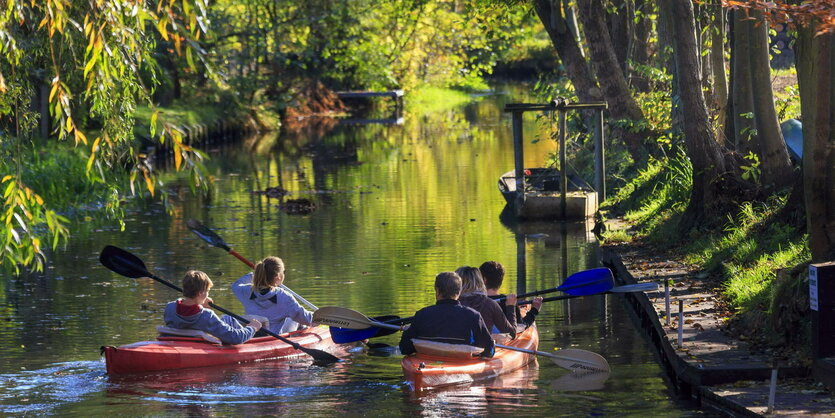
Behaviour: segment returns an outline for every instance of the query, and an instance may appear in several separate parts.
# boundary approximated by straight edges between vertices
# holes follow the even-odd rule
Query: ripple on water
[[[88,361],[59,363],[47,368],[0,375],[0,393],[5,394],[0,400],[0,413],[13,415],[35,413],[49,413],[60,405],[79,402],[91,393],[100,392],[105,385],[104,372],[101,362]]]

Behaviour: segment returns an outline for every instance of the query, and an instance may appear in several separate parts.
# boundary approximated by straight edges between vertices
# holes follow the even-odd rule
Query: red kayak
[[[233,364],[266,359],[299,357],[306,355],[288,344],[270,336],[254,338],[243,344],[235,345],[224,345],[210,342],[197,337],[161,336],[155,341],[144,341],[118,347],[110,346],[101,347],[105,357],[107,373],[113,375],[175,369]],[[330,335],[329,327],[317,326],[282,335],[284,337],[304,347],[318,349],[326,348],[334,345]]]
[[[535,360],[535,355],[501,348],[496,348],[494,357],[488,358],[453,356],[417,353],[403,358],[401,364],[405,376],[411,388],[417,392],[426,389],[469,383],[492,378],[521,368]],[[537,350],[539,339],[536,325],[532,325],[506,345],[529,350]]]

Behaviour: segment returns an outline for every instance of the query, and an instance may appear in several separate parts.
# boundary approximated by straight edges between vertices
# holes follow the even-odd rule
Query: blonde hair
[[[464,266],[457,269],[455,273],[462,278],[462,288],[461,293],[462,295],[470,293],[486,293],[486,289],[480,270],[477,268],[468,266]]]
[[[185,274],[182,280],[183,291],[183,295],[188,298],[193,298],[197,296],[202,292],[207,291],[213,287],[213,282],[206,273],[198,270],[188,270]]]
[[[255,266],[252,284],[253,288],[260,290],[263,289],[273,289],[277,287],[276,282],[279,275],[284,273],[284,262],[278,257],[271,256],[265,258]]]

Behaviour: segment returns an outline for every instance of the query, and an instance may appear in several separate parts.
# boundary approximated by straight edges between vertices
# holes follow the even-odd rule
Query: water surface
[[[650,348],[632,324],[628,310],[617,296],[598,296],[548,304],[538,319],[542,351],[571,347],[595,351],[606,357],[613,368],[611,376],[574,376],[541,357],[536,364],[486,383],[413,395],[404,383],[397,354],[389,350],[368,351],[362,347],[345,347],[338,353],[346,361],[325,368],[300,359],[115,377],[106,375],[98,347],[153,339],[165,304],[179,295],[152,280],[119,277],[99,264],[98,254],[105,245],[117,245],[139,256],[154,274],[177,283],[186,269],[204,269],[215,281],[212,296],[217,304],[239,312],[241,308],[227,287],[249,269],[237,259],[205,243],[188,230],[186,220],[194,217],[214,229],[235,251],[254,261],[271,254],[284,258],[288,270],[285,284],[319,306],[338,305],[370,314],[411,316],[417,309],[434,302],[434,274],[489,260],[501,261],[507,269],[504,293],[556,287],[568,274],[597,266],[597,244],[587,225],[547,223],[520,225],[504,224],[498,219],[505,203],[495,187],[499,175],[514,168],[509,116],[501,112],[504,102],[529,100],[520,88],[502,87],[495,94],[474,96],[472,103],[428,114],[412,108],[403,125],[316,126],[296,135],[255,137],[236,144],[209,146],[211,174],[217,179],[217,192],[210,199],[191,196],[184,185],[173,189],[170,215],[158,203],[130,211],[124,232],[112,223],[83,219],[68,248],[55,254],[45,274],[3,278],[0,294],[0,415],[339,415],[473,415],[496,414],[545,415],[630,415],[676,416],[700,414],[673,400]],[[547,137],[548,124],[526,116],[525,137],[542,141],[526,144],[526,164],[538,167],[556,147]],[[300,197],[316,202],[317,209],[308,215],[287,215],[278,205]],[[280,200],[253,192],[279,186],[291,193]],[[395,347],[397,333],[374,341]]]

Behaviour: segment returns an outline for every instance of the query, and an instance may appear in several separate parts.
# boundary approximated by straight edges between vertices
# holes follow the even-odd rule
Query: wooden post
[[[598,203],[602,203],[606,199],[605,182],[604,136],[603,109],[598,111],[598,115],[595,132],[595,153],[594,157],[595,165],[595,187],[598,194]]]
[[[560,219],[565,220],[567,217],[567,200],[568,178],[568,173],[566,167],[566,152],[565,148],[566,144],[566,132],[567,128],[566,115],[566,110],[558,110],[559,114],[559,123],[560,127],[559,144],[560,149],[559,151],[561,184]]]
[[[526,293],[526,235],[518,231],[515,235],[517,247],[517,294]]]
[[[812,334],[811,338],[813,359],[832,357],[835,353],[835,261],[826,263],[812,264],[809,268],[809,282]]]
[[[524,172],[523,143],[523,134],[522,111],[512,111],[512,129],[514,145],[515,177],[516,189],[515,209],[517,217],[521,214],[525,203],[525,191],[526,185]]]
[[[665,322],[667,326],[671,325],[671,315],[670,296],[669,279],[665,279],[664,285],[665,287],[665,318],[666,316]]]

